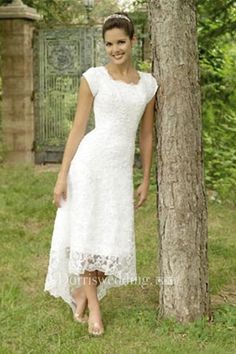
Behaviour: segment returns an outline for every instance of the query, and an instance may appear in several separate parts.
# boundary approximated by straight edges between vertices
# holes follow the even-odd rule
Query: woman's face
[[[114,29],[107,30],[105,33],[104,37],[104,41],[106,52],[109,57],[114,64],[121,64],[127,61],[130,61],[132,53],[132,47],[135,40],[135,37],[131,41],[130,39],[127,35],[123,29],[117,28],[112,28]]]

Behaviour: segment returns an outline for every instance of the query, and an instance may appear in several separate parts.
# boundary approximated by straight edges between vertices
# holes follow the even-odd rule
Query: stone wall
[[[4,157],[4,162],[16,164],[21,163],[34,164],[34,122],[33,99],[33,55],[32,40],[35,20],[42,18],[37,14],[35,10],[23,4],[22,0],[15,0],[9,5],[0,7],[0,34],[1,56],[2,97],[2,113],[1,111]]]
[[[34,118],[32,97],[33,89],[33,78],[32,45],[33,23],[29,20],[15,19],[13,20],[9,19],[0,22],[0,32],[2,51],[2,66],[1,70],[2,76],[3,93],[2,98],[2,115],[3,141],[6,151],[6,160],[10,162],[15,162],[19,161],[30,162],[34,161],[33,150],[32,152],[34,137]]]

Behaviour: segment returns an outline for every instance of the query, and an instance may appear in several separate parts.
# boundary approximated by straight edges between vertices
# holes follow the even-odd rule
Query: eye
[[[124,40],[119,40],[118,43],[122,43],[122,44],[127,42]],[[104,44],[107,46],[110,46],[112,44],[108,42],[109,43]]]

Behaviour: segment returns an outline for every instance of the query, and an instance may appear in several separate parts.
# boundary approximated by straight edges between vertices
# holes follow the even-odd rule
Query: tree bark
[[[151,0],[149,4],[149,10],[152,38],[153,73],[159,84],[157,99],[157,118],[156,122],[157,144],[157,178],[158,194],[157,198],[158,208],[159,248],[159,273],[158,280],[160,288],[158,318],[172,317],[181,322],[188,322],[193,321],[206,315],[210,318],[210,306],[207,244],[208,240],[207,219],[207,202],[204,181],[204,170],[202,140],[201,101],[199,69],[196,22],[196,13],[195,0]]]

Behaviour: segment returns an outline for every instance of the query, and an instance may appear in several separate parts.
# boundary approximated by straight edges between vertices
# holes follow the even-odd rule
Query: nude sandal
[[[73,312],[73,317],[75,321],[84,324],[82,323],[87,323],[88,321],[88,315],[86,314],[82,315],[75,310],[74,314]],[[74,298],[73,297],[72,301],[74,304],[76,308],[77,304]]]
[[[94,336],[100,336],[104,334],[104,329],[103,327],[99,327],[99,323],[97,322],[89,323],[88,321],[88,330],[89,334],[93,335]]]
[[[88,316],[86,314],[82,316],[79,313],[75,312],[73,316],[74,320],[80,323],[87,323],[88,321]]]

